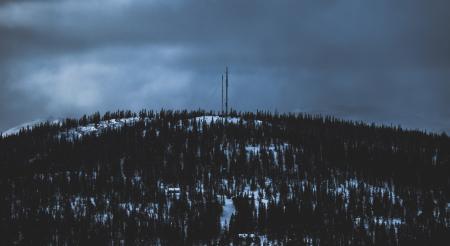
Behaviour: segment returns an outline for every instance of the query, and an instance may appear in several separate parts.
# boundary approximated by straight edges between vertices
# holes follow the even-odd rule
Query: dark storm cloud
[[[111,110],[118,108],[204,108],[218,109],[220,101],[220,74],[226,64],[231,65],[231,105],[242,110],[263,109],[331,114],[346,118],[404,125],[408,127],[435,130],[450,130],[450,111],[447,106],[450,102],[450,21],[448,1],[388,1],[332,0],[310,1],[172,1],[156,0],[67,1],[7,1],[0,4],[0,101],[0,130],[30,119],[54,116],[75,116],[87,112]]]

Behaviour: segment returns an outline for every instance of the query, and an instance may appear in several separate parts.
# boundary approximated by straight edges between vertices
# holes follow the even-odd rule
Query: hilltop
[[[449,188],[450,158],[450,138],[444,134],[434,134],[342,120],[332,117],[301,114],[274,114],[267,112],[233,112],[227,117],[204,111],[142,111],[138,112],[120,111],[49,122],[40,122],[29,127],[9,132],[0,138],[0,183],[2,187],[1,218],[2,244],[112,244],[162,244],[166,245],[219,244],[244,244],[345,245],[349,244],[380,245],[438,244],[449,240],[450,213]]]

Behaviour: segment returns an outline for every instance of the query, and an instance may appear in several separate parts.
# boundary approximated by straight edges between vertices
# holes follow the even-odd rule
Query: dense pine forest
[[[407,130],[397,127],[379,126],[327,117],[303,114],[282,114],[263,112],[250,113],[233,111],[226,117],[218,116],[214,112],[196,111],[142,111],[138,113],[119,111],[45,123],[22,130],[16,134],[0,137],[0,245],[49,245],[327,245],[448,245],[450,239],[450,138],[445,134],[436,134]]]

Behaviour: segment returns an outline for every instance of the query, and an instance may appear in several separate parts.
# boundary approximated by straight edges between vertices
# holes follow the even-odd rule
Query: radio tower
[[[228,67],[226,67],[226,89],[225,100],[226,98],[225,103],[226,112],[225,110],[225,116],[228,116]]]
[[[222,98],[220,99],[222,99],[221,106],[221,115],[223,115],[224,111],[224,86],[223,73],[222,76],[222,92],[221,90],[222,94]]]

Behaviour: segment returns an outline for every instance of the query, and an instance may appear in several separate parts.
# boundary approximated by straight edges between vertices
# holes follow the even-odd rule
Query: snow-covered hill
[[[58,239],[52,244],[90,244],[71,240],[78,237],[98,236],[98,240],[113,241],[109,244],[188,245],[218,244],[231,245],[330,245],[340,244],[383,245],[409,245],[417,240],[413,232],[424,238],[419,245],[436,245],[448,234],[450,205],[446,196],[448,183],[449,138],[391,129],[374,128],[355,123],[304,116],[257,115],[249,113],[235,114],[241,117],[225,117],[197,112],[166,112],[156,113],[143,111],[138,114],[130,112],[115,112],[100,118],[98,114],[83,117],[80,121],[72,120],[53,121],[54,127],[35,127],[44,121],[39,120],[23,124],[8,131],[5,135],[21,133],[19,137],[13,137],[0,141],[0,171],[4,196],[2,207],[5,212],[0,218],[0,228],[17,230],[4,245],[27,243],[27,238],[41,238],[45,234]],[[20,132],[24,127],[35,132]]]

